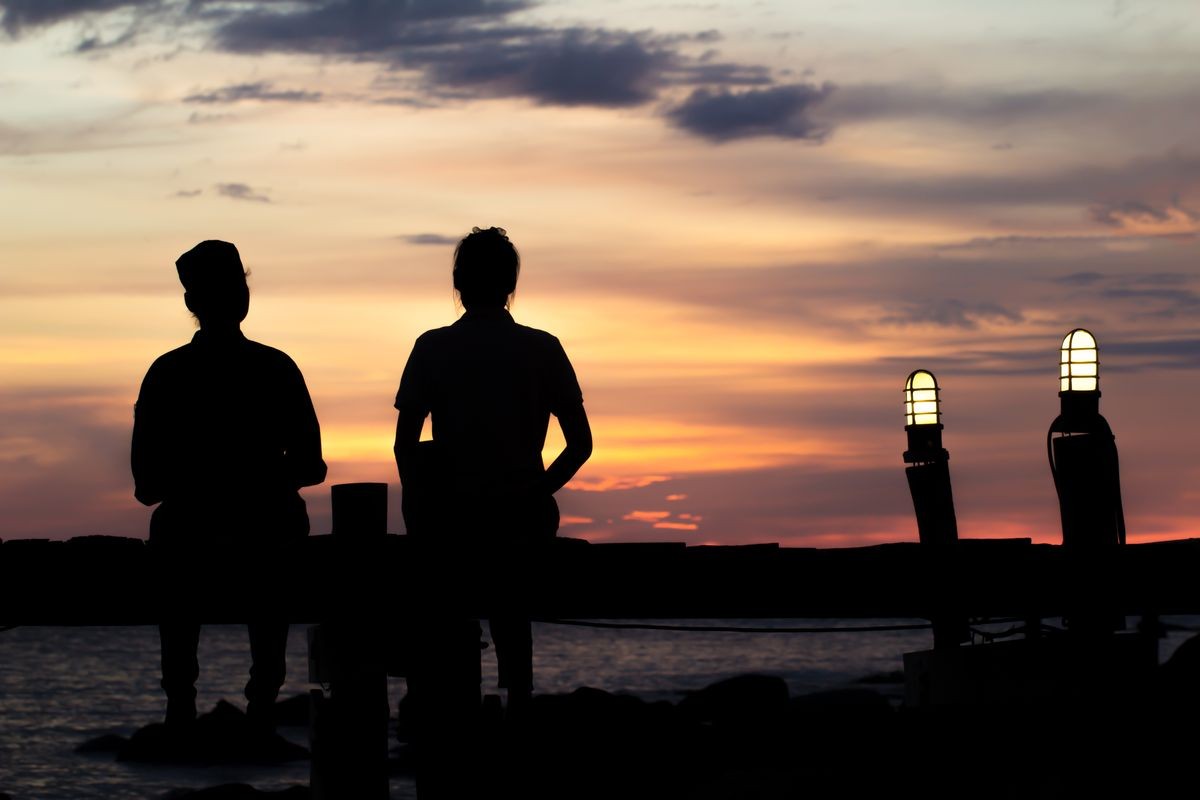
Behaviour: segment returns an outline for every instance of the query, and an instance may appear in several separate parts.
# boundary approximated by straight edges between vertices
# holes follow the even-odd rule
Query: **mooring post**
[[[932,373],[926,370],[916,370],[907,377],[905,388],[906,429],[908,448],[902,457],[907,464],[906,474],[914,507],[921,547],[933,589],[937,594],[933,606],[932,624],[935,648],[954,648],[969,638],[968,622],[957,605],[958,598],[947,588],[954,585],[952,570],[958,534],[948,463],[949,453],[942,445],[942,435],[940,387]]]
[[[316,678],[329,681],[330,698],[314,697],[312,789],[316,800],[385,800],[388,796],[387,755],[388,706],[383,619],[385,568],[383,561],[386,532],[387,485],[383,483],[336,484],[331,490],[334,552],[330,567],[336,600],[326,619],[310,637],[310,657],[319,662]]]

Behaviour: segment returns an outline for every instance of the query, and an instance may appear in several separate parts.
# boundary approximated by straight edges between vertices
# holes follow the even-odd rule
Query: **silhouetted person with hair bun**
[[[317,418],[300,369],[285,353],[246,339],[239,328],[249,308],[249,290],[239,253],[233,244],[209,239],[183,254],[176,263],[186,305],[200,324],[191,342],[158,358],[146,373],[136,405],[131,457],[136,499],[147,505],[157,504],[150,521],[150,545],[172,577],[191,580],[200,565],[216,566],[235,561],[249,564],[251,574],[268,568],[281,547],[307,537],[310,522],[298,488],[321,483],[326,475]],[[167,723],[174,728],[194,721],[199,625],[195,620],[168,620],[160,625],[163,687],[167,695]],[[274,703],[285,678],[286,622],[256,619],[249,627],[253,664],[246,690],[249,717],[270,727]]]
[[[522,572],[532,568],[538,546],[554,539],[560,518],[553,495],[568,482],[592,453],[592,437],[578,381],[560,342],[551,334],[516,323],[509,312],[520,269],[520,256],[502,228],[474,229],[454,250],[453,285],[466,311],[455,324],[426,332],[417,339],[404,370],[395,402],[398,413],[395,453],[402,485],[405,523],[410,537],[439,549],[472,550],[497,574],[486,583],[499,593],[491,605],[501,610],[489,620],[498,660],[500,685],[507,689],[510,711],[528,699],[532,690],[531,624],[521,611]],[[558,418],[567,446],[546,468],[541,455],[551,414]],[[426,416],[431,416],[433,444],[418,442]]]

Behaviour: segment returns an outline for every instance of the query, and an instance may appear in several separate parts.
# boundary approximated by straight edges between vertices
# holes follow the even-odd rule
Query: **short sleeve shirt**
[[[293,361],[283,352],[238,336],[216,341],[200,330],[191,343],[157,358],[143,381],[135,411],[132,460],[137,497],[147,504],[162,501],[152,521],[152,535],[189,536],[246,530],[248,536],[262,529],[284,527],[291,536],[307,533],[307,521],[297,488],[323,481],[327,469],[322,457],[319,426],[303,376]]]
[[[582,403],[582,394],[573,368],[558,339],[543,331],[517,324],[504,309],[469,311],[453,325],[429,331],[418,338],[403,372],[395,404],[402,413],[419,417],[431,415],[434,441],[443,449],[458,485],[501,491],[541,474],[544,468],[541,456],[551,415]]]

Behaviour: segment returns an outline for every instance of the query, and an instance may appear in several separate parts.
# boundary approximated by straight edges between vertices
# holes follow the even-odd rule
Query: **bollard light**
[[[1099,364],[1097,340],[1091,332],[1077,327],[1065,335],[1060,348],[1060,414],[1052,423],[1047,435],[1048,458],[1059,499],[1062,516],[1064,544],[1073,547],[1093,547],[1125,542],[1125,530],[1120,488],[1118,459],[1115,438],[1107,420],[1099,413]]]
[[[1071,331],[1063,340],[1060,352],[1060,395],[1064,392],[1076,393],[1083,392],[1092,392],[1099,393],[1098,350],[1095,338],[1087,329],[1078,328]]]
[[[916,370],[908,375],[904,390],[905,420],[908,448],[903,457],[907,465],[906,474],[913,502],[920,541],[932,581],[945,581],[955,571],[952,561],[957,534],[957,525],[948,465],[949,452],[942,446],[942,433],[940,388],[933,373],[927,370]],[[935,649],[953,648],[969,638],[967,621],[957,608],[953,592],[947,592],[944,586],[931,607]]]
[[[940,390],[933,374],[925,370],[916,370],[909,375],[906,381],[905,392],[906,426],[934,424],[939,424],[941,415],[939,394]]]
[[[948,452],[942,447],[942,433],[940,388],[932,372],[925,370],[917,370],[909,374],[905,384],[905,429],[908,435],[908,449],[903,456],[906,463],[922,463],[948,460]]]
[[[1048,458],[1060,506],[1064,546],[1078,562],[1091,564],[1113,548],[1125,543],[1126,535],[1121,494],[1118,456],[1113,433],[1107,421],[1099,412],[1099,363],[1097,340],[1090,331],[1078,327],[1068,333],[1061,343],[1059,379],[1060,414],[1052,423],[1047,434]],[[1081,580],[1075,588],[1072,608],[1067,617],[1067,628],[1086,633],[1109,633],[1124,626],[1123,617],[1103,599],[1105,587],[1097,587]]]

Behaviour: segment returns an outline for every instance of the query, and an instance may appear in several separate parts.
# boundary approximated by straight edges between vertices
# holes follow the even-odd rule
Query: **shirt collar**
[[[196,331],[192,338],[192,343],[202,346],[216,347],[240,343],[246,341],[246,337],[239,329],[232,331],[222,331],[218,333],[210,330],[201,329]]]
[[[484,307],[484,308],[467,309],[459,321],[465,321],[469,322],[497,320],[510,323],[515,322],[508,310],[502,307]]]

